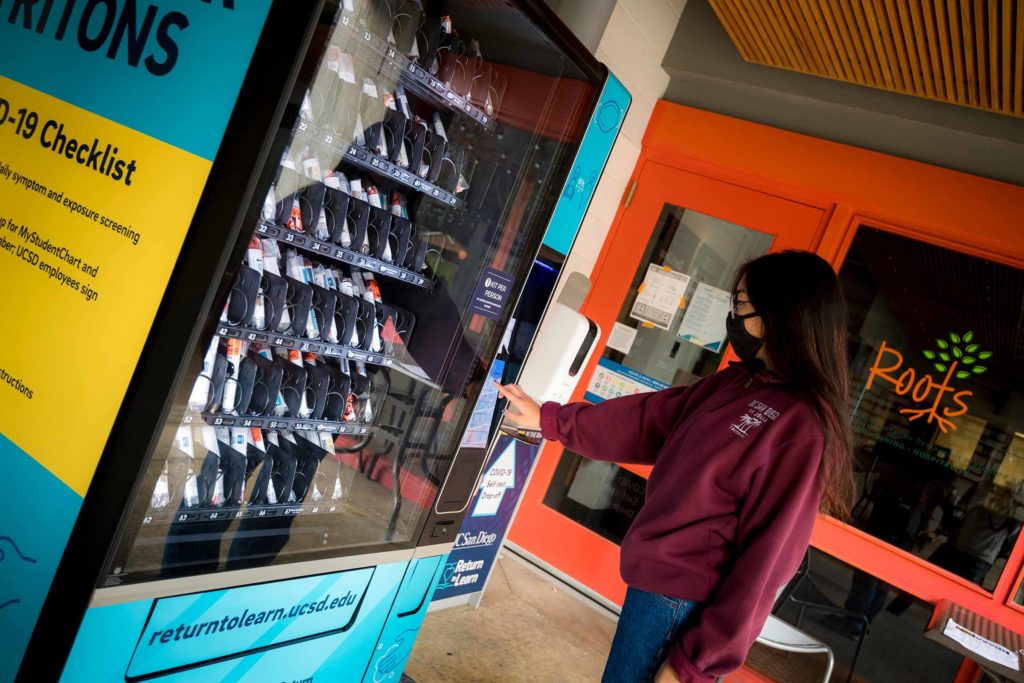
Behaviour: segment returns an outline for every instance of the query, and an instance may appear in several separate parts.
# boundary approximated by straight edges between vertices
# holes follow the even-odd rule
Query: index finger
[[[526,394],[519,385],[515,384],[509,384],[504,387],[507,393],[508,393],[519,398],[527,398]]]
[[[505,392],[502,394],[510,404],[520,412],[529,405],[530,399],[524,395],[517,395],[511,392],[506,388]]]

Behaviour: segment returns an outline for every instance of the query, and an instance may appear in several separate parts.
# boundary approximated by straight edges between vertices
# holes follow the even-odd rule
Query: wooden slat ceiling
[[[708,0],[744,59],[753,62],[1015,116],[1024,116],[1024,0]]]

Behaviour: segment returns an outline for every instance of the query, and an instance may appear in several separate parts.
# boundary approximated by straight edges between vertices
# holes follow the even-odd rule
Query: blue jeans
[[[648,683],[652,680],[667,657],[669,648],[673,646],[685,628],[693,622],[699,603],[628,588],[609,656],[601,683]]]

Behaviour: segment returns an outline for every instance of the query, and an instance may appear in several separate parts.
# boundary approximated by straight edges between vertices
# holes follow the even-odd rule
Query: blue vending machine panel
[[[542,243],[563,255],[568,255],[575,240],[605,166],[632,100],[630,93],[616,76],[609,72],[603,86],[596,106],[587,127],[569,175],[554,210]]]
[[[208,682],[323,681],[342,683],[362,681],[384,626],[405,603],[395,597],[420,589],[422,573],[406,569],[420,565],[398,562],[328,574],[214,591],[92,608],[88,611],[61,679],[65,683],[112,681]]]
[[[445,566],[446,555],[415,559],[405,576],[376,648],[369,668],[362,683],[384,683],[388,681],[398,681],[409,657],[437,585],[441,568]]]

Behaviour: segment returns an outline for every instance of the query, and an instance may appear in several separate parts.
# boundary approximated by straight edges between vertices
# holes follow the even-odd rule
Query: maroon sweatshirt
[[[770,612],[778,590],[794,575],[806,550],[819,507],[818,467],[824,448],[824,432],[806,404],[775,375],[737,363],[692,385],[608,400],[596,405],[545,403],[540,413],[543,436],[591,459],[653,465],[646,487],[646,500],[621,545],[621,575],[627,584],[638,589],[702,603],[698,618],[669,652],[668,661],[684,682],[711,681],[740,667]]]

